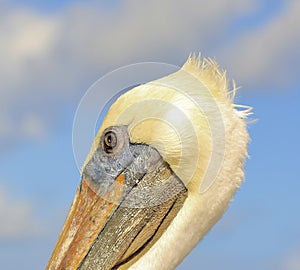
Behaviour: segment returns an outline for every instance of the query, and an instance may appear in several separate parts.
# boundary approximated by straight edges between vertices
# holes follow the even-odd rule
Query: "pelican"
[[[248,135],[246,118],[250,114],[251,108],[233,103],[236,87],[230,90],[225,71],[221,70],[214,60],[190,55],[180,70],[165,77],[136,86],[119,96],[109,109],[95,138],[81,172],[81,181],[61,232],[46,269],[52,270],[65,269],[120,269],[161,270],[174,269],[189,253],[220,218],[225,211],[244,178],[244,163],[247,156]]]

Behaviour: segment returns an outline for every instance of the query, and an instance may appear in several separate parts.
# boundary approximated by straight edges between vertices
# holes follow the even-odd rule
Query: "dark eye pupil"
[[[104,137],[104,149],[107,153],[111,153],[114,147],[116,147],[117,143],[117,138],[115,133],[111,131],[110,131],[106,133]]]

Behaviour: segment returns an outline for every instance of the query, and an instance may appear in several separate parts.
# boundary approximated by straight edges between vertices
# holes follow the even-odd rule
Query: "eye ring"
[[[108,153],[112,153],[114,149],[117,145],[118,144],[117,135],[116,133],[112,131],[107,131],[109,132],[105,133],[103,143],[105,152]]]

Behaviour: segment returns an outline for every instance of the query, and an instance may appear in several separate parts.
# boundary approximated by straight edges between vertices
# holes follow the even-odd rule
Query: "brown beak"
[[[98,235],[117,206],[117,203],[121,201],[124,183],[124,175],[120,174],[104,196],[100,197],[91,187],[90,181],[86,179],[83,180],[77,190],[75,197],[68,215],[54,250],[46,268],[48,270],[56,270],[77,269]]]

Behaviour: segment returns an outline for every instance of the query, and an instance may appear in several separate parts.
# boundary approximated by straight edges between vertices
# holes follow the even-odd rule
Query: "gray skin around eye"
[[[118,175],[132,162],[134,157],[129,146],[130,145],[127,127],[123,126],[113,127],[109,128],[103,132],[98,147],[93,155],[84,168],[82,174],[82,179],[87,179],[91,181],[98,186],[101,191],[105,192],[108,188],[115,180]],[[115,131],[117,137],[117,141],[122,144],[122,148],[116,153],[114,152],[110,153],[106,153],[103,146],[104,134],[109,130]]]
[[[143,175],[154,169],[154,168],[158,163],[163,161],[156,149],[144,144],[132,144],[129,139],[128,131],[126,126],[115,126],[109,128],[104,131],[97,149],[85,167],[82,174],[82,179],[88,179],[98,186],[101,191],[105,192],[108,188],[115,180],[118,175],[123,172],[128,175],[126,185],[132,186],[136,184]],[[117,152],[110,153],[106,153],[103,146],[104,135],[108,130],[114,131],[117,136],[118,143],[122,144],[122,148],[117,150]]]

